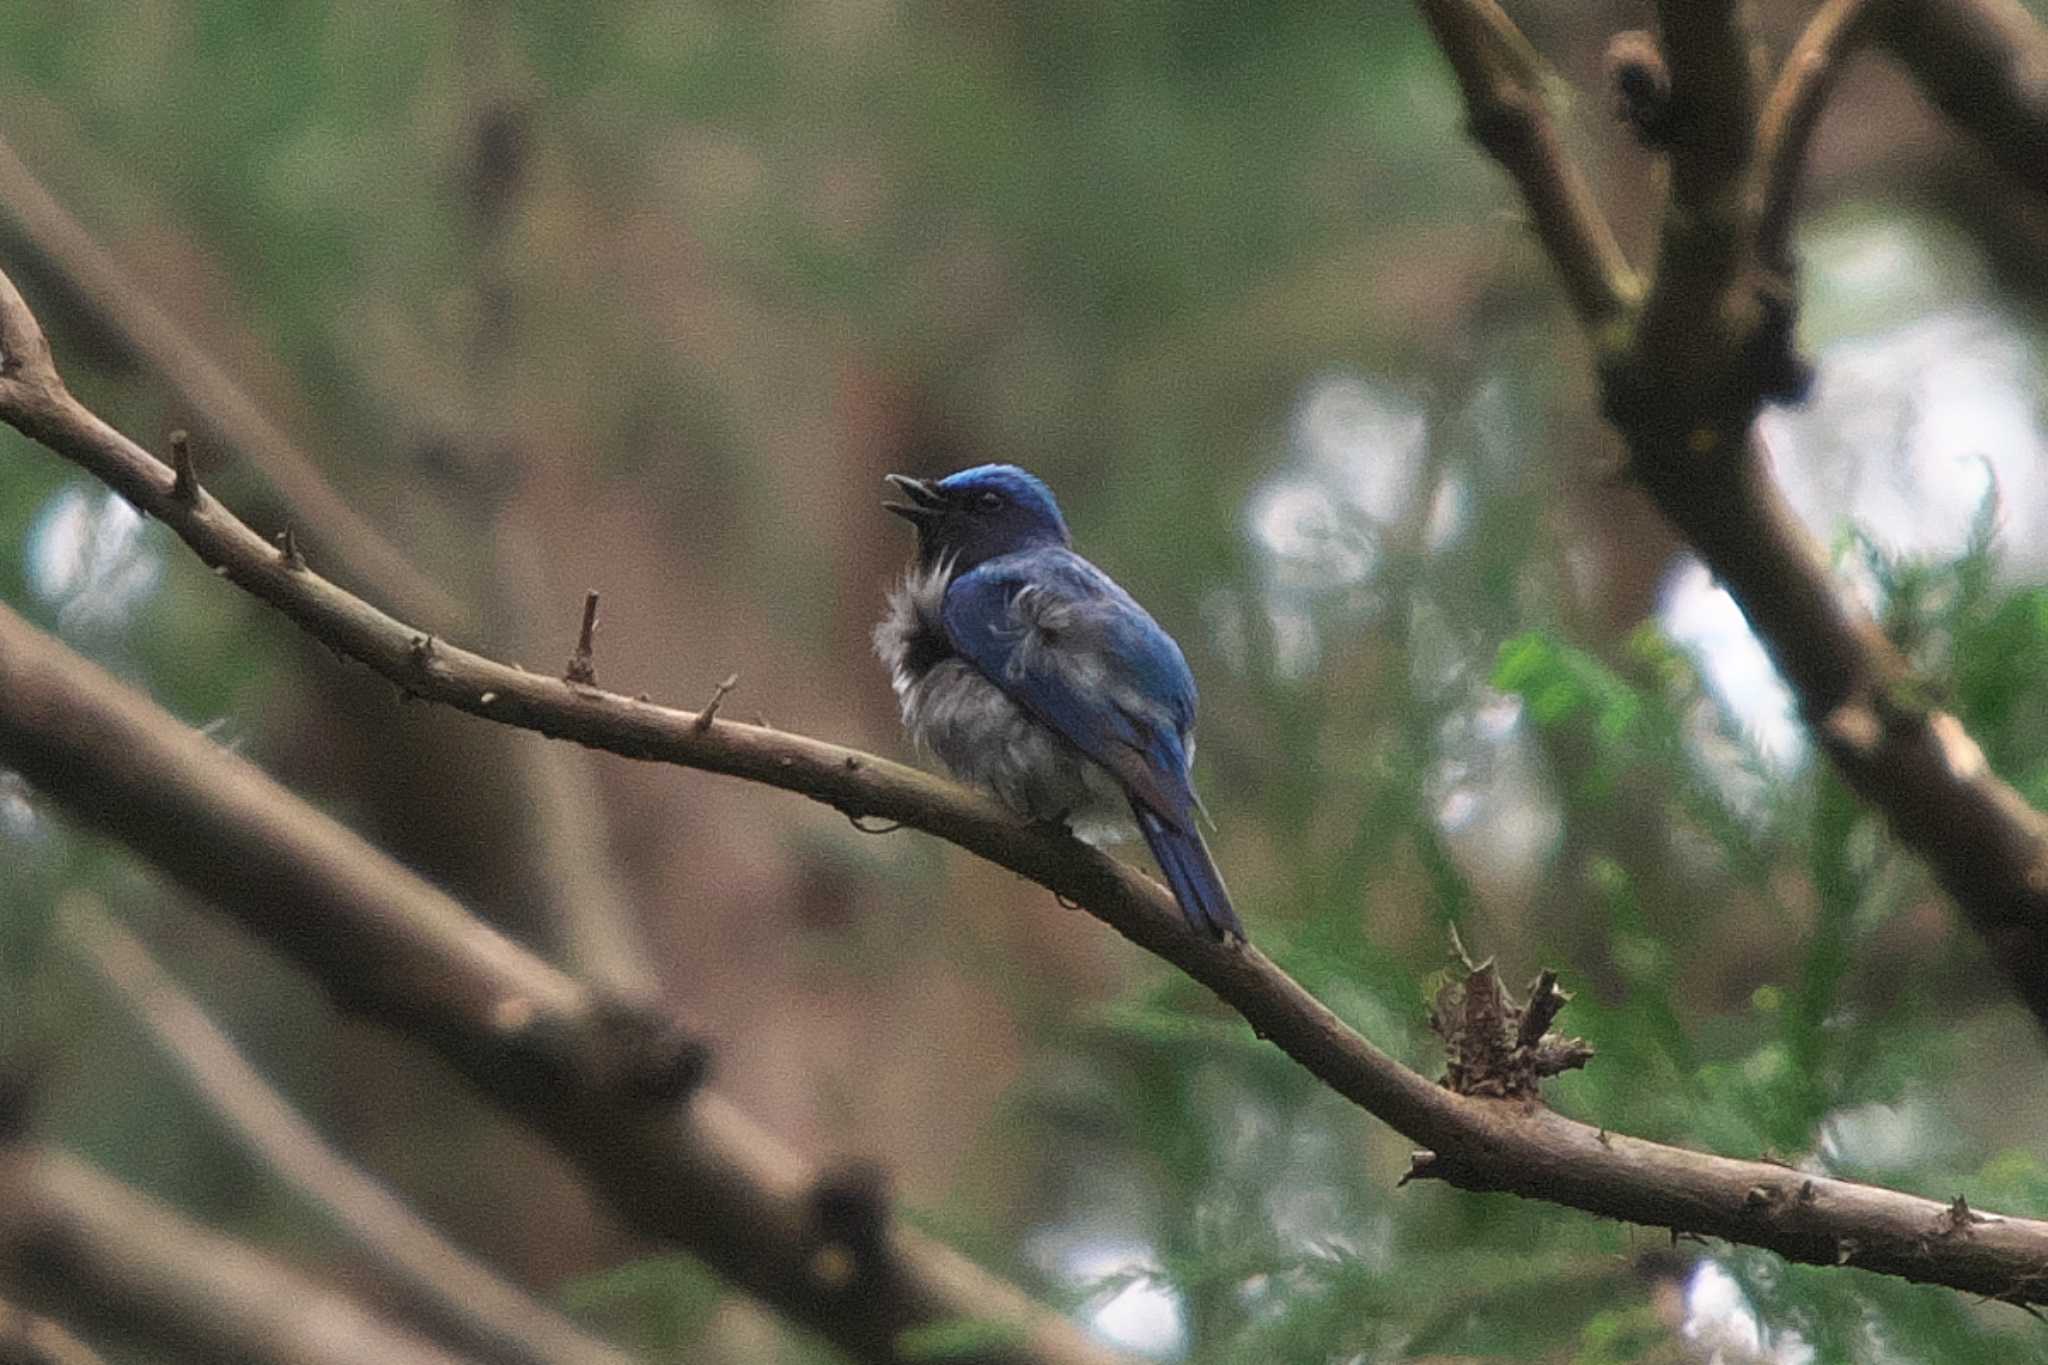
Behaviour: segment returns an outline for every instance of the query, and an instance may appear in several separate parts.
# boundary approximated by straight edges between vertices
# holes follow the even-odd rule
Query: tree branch
[[[319,475],[317,466],[264,412],[262,408],[205,349],[193,342],[44,186],[5,140],[0,138],[0,207],[16,224],[25,238],[74,288],[100,323],[123,342],[232,448],[246,455],[252,468],[323,532],[323,539],[367,589],[449,629],[472,621],[475,614],[417,569]]]
[[[545,578],[527,538],[498,515],[492,528],[494,599],[480,615],[420,571],[322,477],[315,462],[211,354],[152,302],[149,292],[71,215],[6,141],[0,138],[0,210],[105,329],[128,347],[222,441],[278,492],[303,524],[320,528],[320,546],[330,547],[363,590],[447,631],[475,626],[481,618],[492,637],[517,642],[512,652],[534,657],[536,621],[544,619]],[[515,805],[531,820],[531,837],[510,841],[513,874],[533,884],[530,899],[558,930],[578,975],[629,999],[652,1000],[657,986],[632,918],[606,862],[608,836],[586,755],[559,747],[513,742],[504,751],[505,770],[526,798]]]
[[[1785,59],[1759,121],[1755,215],[1759,257],[1768,268],[1787,276],[1791,275],[1790,236],[1805,155],[1820,115],[1848,58],[1870,35],[1872,17],[1877,7],[1872,0],[1827,0],[1809,23]]]
[[[1470,135],[1496,160],[1520,188],[1540,240],[1559,269],[1576,313],[1598,342],[1602,329],[1623,319],[1638,296],[1639,286],[1582,170],[1566,148],[1542,95],[1541,62],[1518,29],[1494,0],[1419,0],[1419,7],[1452,65],[1467,104]]]
[[[1661,6],[1671,72],[1673,193],[1639,330],[1602,354],[1605,411],[1626,439],[1634,472],[1661,511],[1733,596],[1799,699],[1804,718],[1851,786],[1888,817],[1899,838],[1927,861],[2040,1022],[2048,1026],[2048,821],[1992,772],[1955,717],[1918,701],[1909,668],[1869,616],[1837,593],[1823,557],[1775,487],[1750,426],[1765,399],[1802,393],[1807,373],[1790,346],[1795,302],[1757,235],[1760,214],[1786,214],[1800,148],[1825,94],[1830,65],[1853,36],[1854,8],[1834,3],[1809,30],[1761,125],[1764,190],[1749,181],[1749,51],[1731,0],[1666,0]],[[1973,130],[2022,150],[2041,127],[2026,110],[2032,96],[2047,100],[2048,37],[2008,0],[1944,0],[1923,6],[1878,0],[1885,39],[1928,83],[1936,77]],[[1568,252],[1554,259],[1570,291],[1579,266]],[[1560,193],[1541,184],[1524,188],[1532,208]],[[2027,172],[2038,179],[2048,168],[2044,155]],[[1446,44],[1454,67],[1471,58]],[[1908,36],[1930,51],[1903,52]]]
[[[419,1307],[445,1337],[491,1361],[529,1365],[631,1365],[631,1357],[581,1329],[452,1245],[380,1183],[331,1148],[312,1126],[270,1087],[196,1003],[151,958],[146,948],[89,897],[72,894],[60,905],[60,925],[72,945],[211,1107],[270,1172],[311,1201],[371,1255],[373,1267]]]
[[[0,1302],[0,1360],[13,1365],[105,1365],[103,1358],[54,1319],[21,1310],[6,1302]]]
[[[1977,138],[2018,185],[2036,194],[2048,194],[2048,30],[2017,0],[1878,0],[1875,36],[1907,70],[1931,103]]]
[[[1717,232],[1735,238],[1744,175],[1752,152],[1755,121],[1754,44],[1741,19],[1742,0],[1657,0],[1664,58],[1670,74],[1674,127],[1671,143],[1673,209],[1697,220],[1714,220]]]
[[[865,1361],[904,1362],[901,1335],[916,1328],[975,1318],[1008,1328],[1019,1345],[1000,1360],[1047,1365],[1109,1365],[1118,1357],[947,1248],[906,1228],[890,1230],[881,1262],[853,1279],[820,1277],[822,1241],[809,1203],[816,1173],[716,1095],[688,1097],[703,1069],[703,1051],[660,1016],[609,1003],[499,934],[446,896],[226,751],[0,609],[0,760],[87,825],[113,834],[299,962],[342,1008],[393,1026],[436,1051],[494,1103],[550,1139],[636,1231],[685,1246],[726,1277]]]
[[[1668,146],[1671,168],[1671,194],[1659,234],[1656,268],[1644,300],[1631,358],[1632,382],[1660,395],[1649,400],[1706,411],[1741,403],[1745,394],[1761,389],[1746,367],[1731,366],[1731,358],[1747,355],[1768,319],[1765,284],[1756,271],[1748,189],[1757,120],[1754,41],[1741,19],[1741,0],[1658,0],[1663,51],[1671,82]],[[1664,452],[1670,459],[1686,458],[1682,445]]]
[[[14,1298],[32,1308],[230,1365],[357,1365],[366,1359],[397,1365],[460,1365],[473,1358],[454,1355],[380,1317],[337,1288],[319,1283],[226,1236],[198,1226],[65,1153],[10,1143],[0,1149],[0,1279]]]
[[[1565,1118],[1526,1101],[1461,1097],[1400,1065],[1354,1031],[1255,948],[1227,948],[1189,933],[1168,892],[1132,869],[1062,833],[1022,824],[990,800],[920,771],[803,736],[699,717],[509,668],[418,635],[304,571],[285,572],[252,557],[276,552],[209,499],[187,509],[165,500],[171,475],[108,428],[75,414],[38,425],[126,479],[237,580],[268,596],[320,638],[385,669],[417,694],[625,755],[737,775],[808,795],[854,816],[877,815],[934,833],[1048,887],[1195,977],[1325,1083],[1431,1151],[1416,1174],[1768,1248],[1795,1260],[1857,1266],[2019,1301],[2048,1298],[2048,1223],[2004,1217],[1944,1236],[1947,1205],[1912,1195],[1629,1139]],[[799,1257],[803,1177],[760,1166],[759,1135],[733,1136],[736,1117],[702,1097],[681,1116],[638,1111],[572,1059],[589,1053],[593,1005],[575,986],[478,923],[458,933],[462,911],[257,773],[12,617],[0,611],[0,756],[84,821],[109,830],[294,955],[354,1007],[415,1027],[484,1089],[555,1137],[640,1228],[681,1237],[739,1282],[878,1359],[891,1358],[819,1303]],[[925,1296],[974,1271],[899,1232],[895,1252],[922,1271]],[[995,1298],[1012,1320],[1032,1320],[1013,1297]],[[983,1284],[968,1303],[1015,1294]],[[518,1080],[541,1066],[546,1083]]]

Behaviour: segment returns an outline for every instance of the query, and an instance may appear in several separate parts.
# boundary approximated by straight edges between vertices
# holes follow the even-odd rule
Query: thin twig
[[[1791,226],[1806,153],[1821,114],[1849,57],[1869,34],[1873,0],[1828,0],[1813,17],[1785,59],[1759,118],[1755,216],[1759,259],[1770,269],[1789,275]]]
[[[591,590],[586,595],[577,645],[565,670],[564,679],[571,683],[590,687],[597,682],[594,664],[594,633],[598,618],[599,596],[597,591]]]
[[[696,718],[693,726],[699,734],[709,730],[725,697],[737,688],[740,678],[739,673],[733,672],[717,684],[711,696]]]

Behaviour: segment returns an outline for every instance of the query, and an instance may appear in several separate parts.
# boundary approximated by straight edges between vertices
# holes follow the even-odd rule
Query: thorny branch
[[[1012,1344],[988,1357],[1005,1365],[1114,1365],[1120,1357],[938,1242],[892,1222],[885,1235],[886,1256],[838,1293],[820,1284],[814,1264],[823,1253],[809,1208],[816,1172],[717,1094],[699,1090],[706,1050],[663,1016],[615,1003],[549,965],[239,758],[0,608],[0,760],[85,825],[111,834],[299,964],[344,1011],[393,1028],[436,1052],[489,1101],[554,1144],[625,1224],[644,1236],[687,1249],[733,1282],[862,1360],[899,1365],[913,1358],[905,1334],[963,1318],[992,1323]]]
[[[421,633],[342,591],[310,569],[285,569],[275,549],[203,491],[189,504],[170,497],[174,472],[85,410],[61,387],[28,308],[0,275],[0,350],[22,361],[0,369],[0,415],[161,518],[207,562],[327,643],[423,698],[618,754],[733,775],[806,795],[854,816],[882,816],[939,836],[1049,888],[1210,987],[1252,1027],[1327,1084],[1428,1150],[1416,1172],[1474,1190],[1510,1192],[1625,1220],[1766,1247],[1797,1261],[1855,1266],[2019,1302],[2048,1301],[2048,1222],[1991,1216],[1964,1236],[1932,1237],[1949,1207],[1934,1200],[1762,1163],[1712,1156],[1598,1130],[1528,1101],[1459,1095],[1402,1066],[1348,1026],[1254,947],[1227,948],[1188,933],[1169,893],[1148,878],[1063,833],[1019,822],[992,801],[922,771],[796,734],[695,715],[506,666]],[[87,822],[109,829],[297,956],[333,988],[442,1048],[482,1086],[551,1134],[643,1221],[700,1187],[707,1159],[671,1130],[613,1114],[605,1151],[628,1158],[624,1170],[587,1152],[587,1103],[602,1113],[610,1100],[559,1086],[505,1097],[497,1054],[511,1040],[494,1020],[512,1011],[518,1040],[577,1038],[592,1008],[577,988],[310,811],[240,760],[186,737],[175,722],[3,612],[0,616],[0,755]],[[812,1284],[809,1270],[768,1257],[769,1268],[725,1259],[720,1268],[829,1332],[846,1329],[829,1303],[790,1297],[780,1286]],[[359,865],[375,871],[370,884],[323,892],[316,912],[279,918],[275,880],[300,874],[304,856],[329,876]],[[765,1206],[713,1215],[709,1255],[731,1254],[721,1239],[786,1222],[798,1182],[763,1179]],[[237,790],[242,819],[288,819],[284,828],[220,828],[215,789]],[[354,843],[349,859],[298,852],[310,828]],[[703,1096],[686,1109],[698,1136],[716,1106]],[[255,888],[230,883],[252,871],[223,847],[264,863]],[[179,835],[167,836],[162,806],[176,796]],[[918,1264],[930,1265],[943,1249],[922,1243]],[[672,1215],[702,1231],[706,1212]],[[720,1164],[749,1157],[720,1145]],[[363,981],[366,951],[382,968]],[[617,1132],[637,1135],[621,1155]]]
[[[220,361],[179,325],[53,195],[7,141],[0,138],[0,210],[72,288],[99,325],[133,351],[218,438],[247,458],[249,468],[323,531],[332,550],[366,588],[444,626],[472,620],[474,615],[446,590],[411,565],[374,524],[322,479],[312,456],[297,446]]]

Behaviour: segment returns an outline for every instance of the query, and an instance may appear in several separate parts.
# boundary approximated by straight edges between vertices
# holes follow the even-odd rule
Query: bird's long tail
[[[1183,829],[1171,826],[1146,807],[1133,802],[1137,824],[1191,926],[1219,941],[1233,937],[1244,942],[1247,936],[1233,908],[1225,884],[1201,835],[1192,824]]]

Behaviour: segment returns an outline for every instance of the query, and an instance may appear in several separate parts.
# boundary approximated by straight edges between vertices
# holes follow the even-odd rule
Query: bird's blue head
[[[959,573],[1004,554],[1045,546],[1070,544],[1070,535],[1052,494],[1041,480],[1014,465],[990,464],[963,470],[935,482],[893,474],[886,477],[908,501],[884,503],[885,507],[912,522],[918,532],[920,564],[929,567],[949,559]]]

